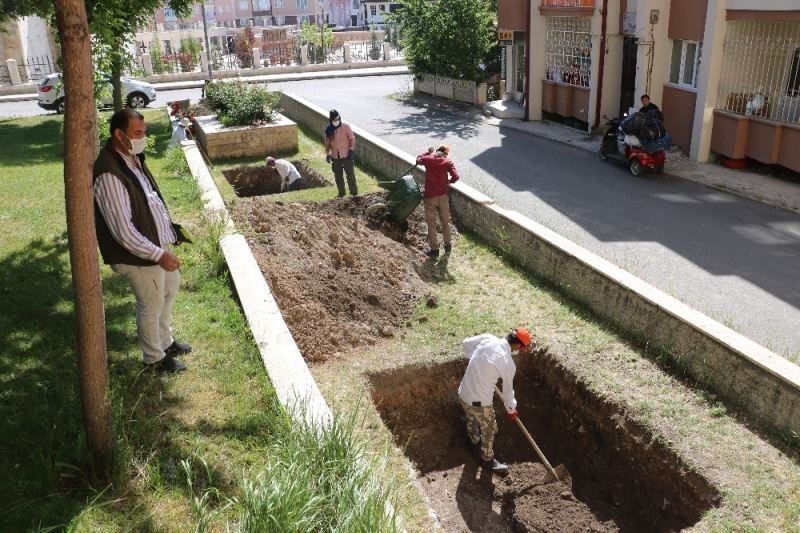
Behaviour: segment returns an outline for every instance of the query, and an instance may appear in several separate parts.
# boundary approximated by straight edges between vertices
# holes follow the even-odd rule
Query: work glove
[[[513,422],[518,419],[518,411],[514,409],[515,410],[507,411],[506,415],[509,420],[509,421]]]
[[[326,161],[328,164],[332,164],[332,159],[331,155],[326,155]]]
[[[354,150],[349,150],[348,153],[348,159],[353,160],[354,160]]]

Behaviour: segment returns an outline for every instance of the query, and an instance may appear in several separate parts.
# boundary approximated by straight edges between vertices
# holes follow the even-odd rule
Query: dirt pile
[[[285,204],[263,199],[237,204],[234,215],[242,228],[250,227],[247,236],[262,271],[278,302],[288,326],[307,360],[320,361],[358,346],[375,344],[379,339],[396,336],[417,304],[428,290],[421,265],[425,257],[411,247],[389,237],[381,231],[382,223],[368,225],[362,215],[365,208],[376,201],[374,196],[340,199],[320,204],[303,202]],[[413,239],[421,231],[412,220],[409,234]]]

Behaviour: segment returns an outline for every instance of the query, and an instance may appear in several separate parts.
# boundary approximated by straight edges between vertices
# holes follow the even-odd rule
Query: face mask
[[[132,146],[128,151],[130,155],[137,155],[143,153],[146,147],[147,143],[147,137],[145,136],[140,139],[130,139],[124,132],[123,134],[130,142]]]
[[[339,127],[341,124],[341,120],[337,120],[339,119],[335,120],[332,123],[334,127]]]

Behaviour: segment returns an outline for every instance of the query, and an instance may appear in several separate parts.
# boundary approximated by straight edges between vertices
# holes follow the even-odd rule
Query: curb
[[[181,146],[192,174],[200,186],[205,208],[215,220],[224,225],[225,230],[220,243],[243,310],[262,358],[263,363],[280,402],[295,421],[303,421],[318,426],[328,426],[332,421],[332,414],[305,362],[281,314],[280,310],[244,236],[237,233],[223,200],[197,146],[194,141],[183,141]]]
[[[181,147],[192,174],[201,189],[205,210],[211,214],[213,220],[224,225],[225,230],[219,241],[244,314],[277,397],[294,422],[306,423],[314,427],[327,427],[333,422],[333,415],[297,346],[245,237],[237,232],[219,191],[195,141],[182,141]],[[402,526],[403,518],[395,509],[391,501],[387,500],[383,508],[386,515],[395,517],[402,533],[406,533],[406,529]]]

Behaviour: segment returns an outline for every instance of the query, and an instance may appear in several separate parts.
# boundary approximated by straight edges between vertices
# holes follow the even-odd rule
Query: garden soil
[[[356,347],[376,344],[380,339],[396,336],[428,290],[428,283],[436,272],[436,265],[422,254],[427,230],[420,207],[410,216],[408,229],[404,232],[386,220],[368,221],[364,215],[365,208],[382,199],[381,194],[367,194],[360,197],[335,199],[324,203],[300,202],[284,203],[258,198],[236,204],[234,212],[238,227],[245,229],[246,235],[258,263],[282,311],[285,320],[304,357],[310,361],[321,361],[344,354]]]

